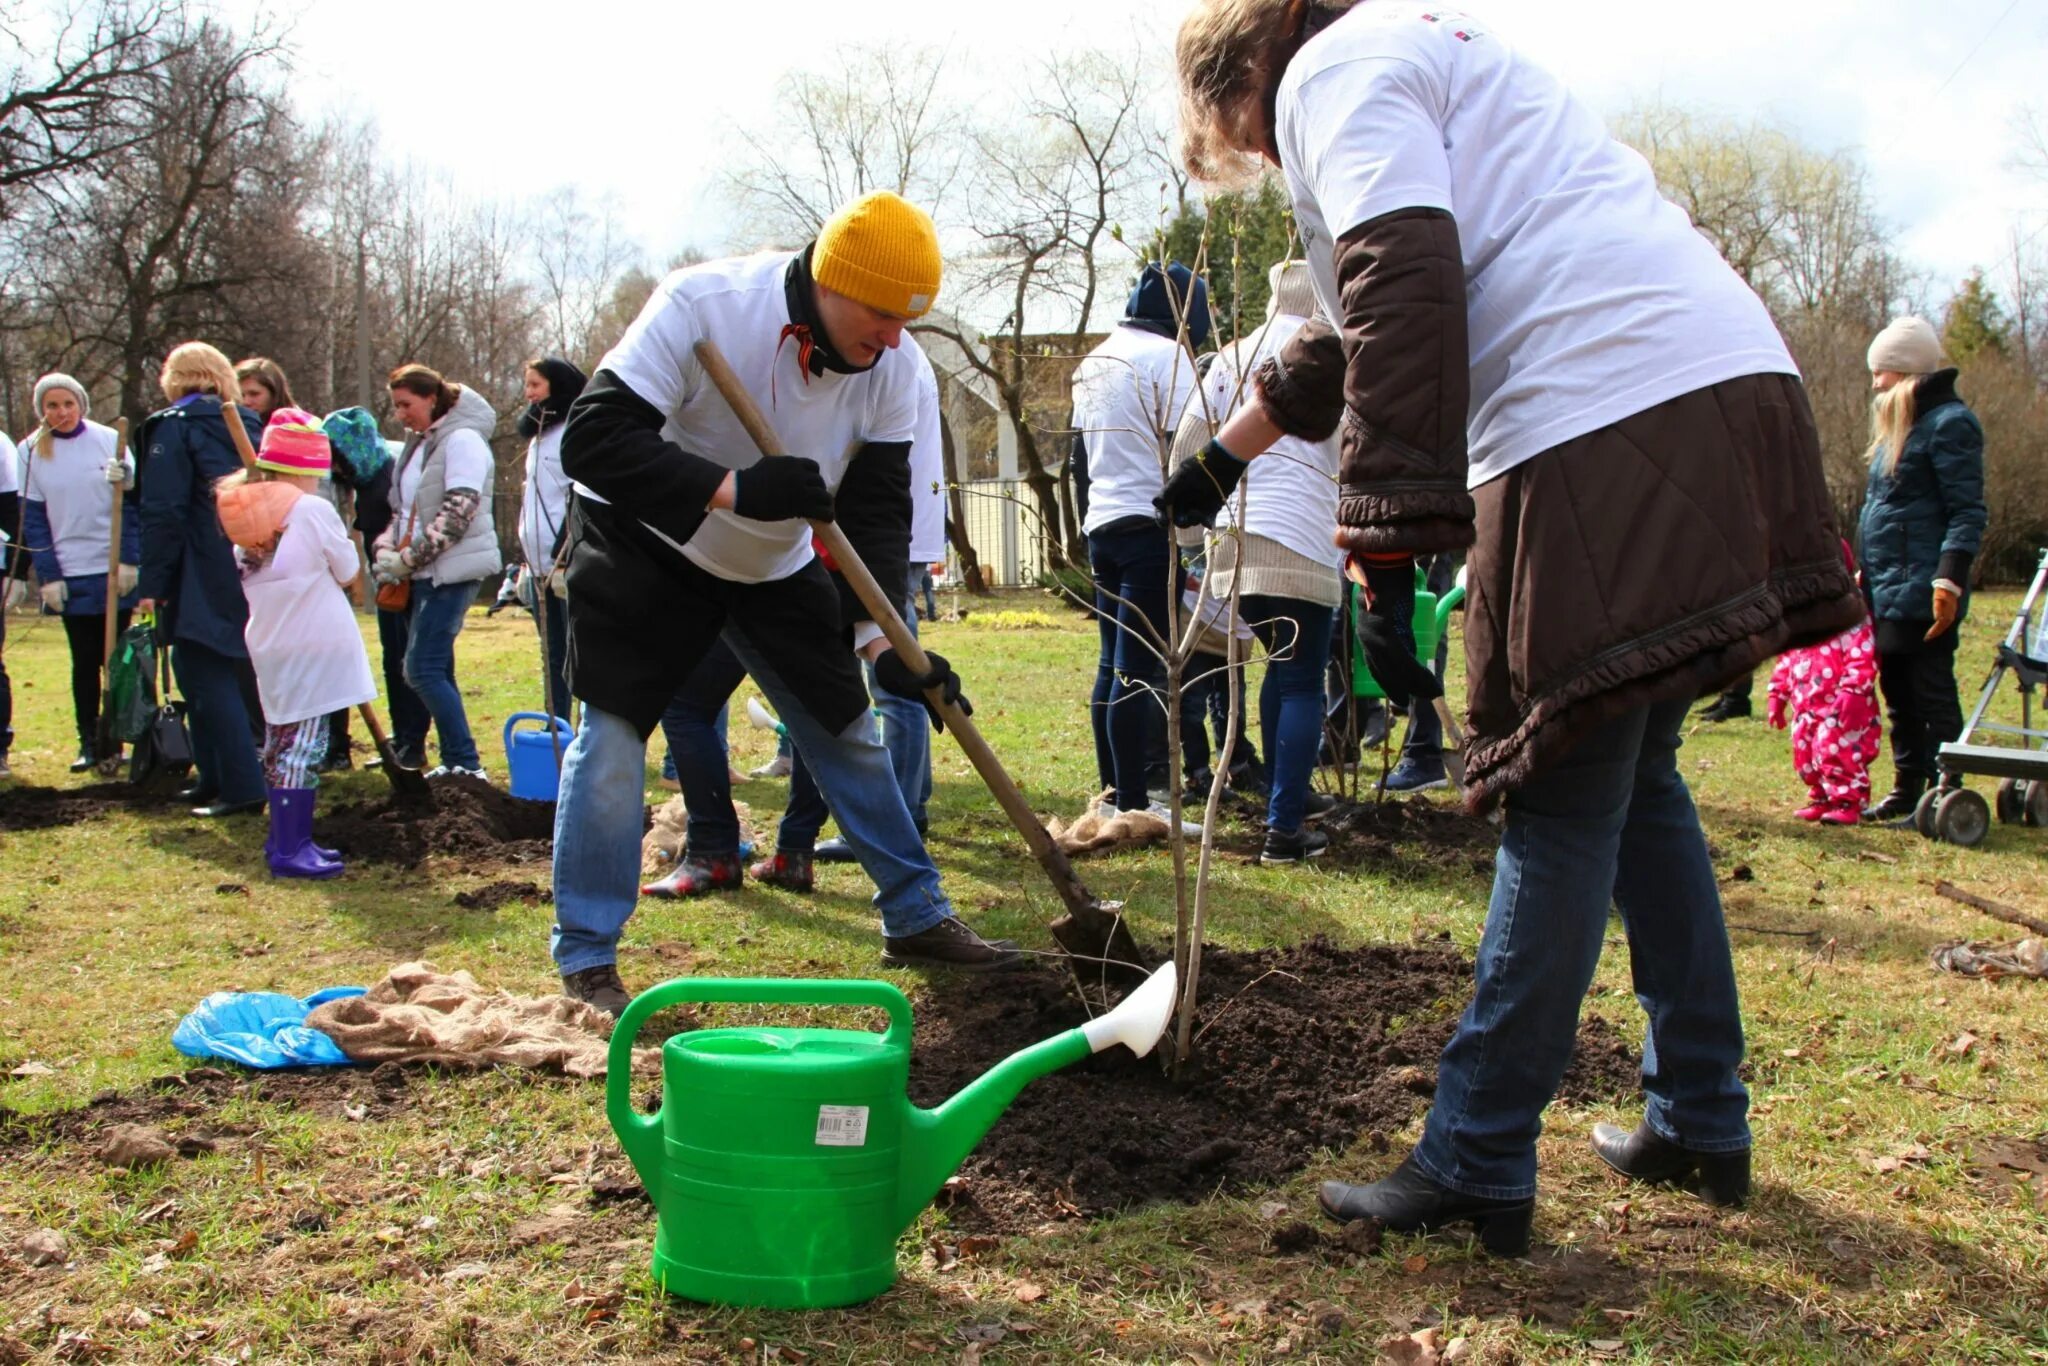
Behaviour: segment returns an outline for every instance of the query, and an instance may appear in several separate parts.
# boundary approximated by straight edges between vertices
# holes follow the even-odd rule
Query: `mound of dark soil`
[[[453,777],[433,781],[431,803],[394,797],[375,801],[344,804],[322,815],[316,822],[316,837],[352,859],[414,867],[430,856],[462,856],[516,864],[544,860],[551,855],[555,804],[514,798],[503,790],[476,779]]]
[[[213,1114],[237,1099],[265,1100],[326,1118],[383,1118],[404,1108],[413,1073],[392,1064],[373,1069],[331,1068],[261,1072],[204,1066],[162,1076],[135,1091],[103,1092],[79,1108],[26,1118],[0,1105],[0,1153],[50,1142],[76,1144],[118,1124],[137,1124],[179,1133],[228,1136],[248,1130],[209,1121]]]
[[[173,793],[152,789],[140,789],[119,780],[71,788],[56,788],[28,785],[13,786],[0,790],[0,831],[24,831],[53,828],[98,818],[115,808],[164,806],[176,804]]]
[[[1486,821],[1466,814],[1459,806],[1447,805],[1419,795],[1406,799],[1368,800],[1340,807],[1319,824],[1332,841],[1324,862],[1341,866],[1391,870],[1435,871],[1491,878],[1500,833]]]
[[[453,903],[458,907],[469,910],[493,911],[506,904],[516,902],[543,902],[551,899],[552,891],[531,881],[500,880],[453,896]]]
[[[1276,1184],[1303,1168],[1319,1150],[1346,1148],[1364,1136],[1395,1131],[1423,1109],[1433,1091],[1435,1061],[1470,990],[1470,963],[1450,948],[1383,946],[1342,949],[1314,941],[1283,951],[1237,953],[1213,948],[1203,957],[1199,1063],[1179,1084],[1164,1077],[1157,1060],[1114,1049],[1030,1085],[964,1164],[955,1218],[966,1225],[1018,1232],[1051,1218],[1088,1216],[1156,1200],[1195,1201],[1213,1192]],[[921,1106],[941,1102],[1014,1050],[1084,1022],[1085,1012],[1060,974],[1034,970],[939,986],[920,1011],[910,1090]],[[1576,1100],[1617,1098],[1637,1086],[1638,1064],[1605,1021],[1589,1020],[1563,1094]]]

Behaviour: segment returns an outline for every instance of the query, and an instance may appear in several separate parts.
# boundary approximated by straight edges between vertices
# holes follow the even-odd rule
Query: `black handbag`
[[[157,651],[160,682],[157,704],[149,722],[135,742],[131,752],[130,781],[139,786],[166,779],[183,780],[193,767],[194,755],[188,724],[186,703],[172,698],[168,643]]]

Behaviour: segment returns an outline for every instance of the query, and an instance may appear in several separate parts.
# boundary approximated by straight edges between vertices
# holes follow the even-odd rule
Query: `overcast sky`
[[[1055,45],[1146,49],[1156,61],[1164,92],[1173,32],[1188,0],[1033,0],[1029,4],[910,0],[636,3],[590,0],[574,5],[472,0],[310,0],[294,20],[299,69],[295,92],[308,110],[342,106],[375,119],[392,151],[448,170],[465,190],[488,195],[575,183],[592,197],[615,193],[625,223],[655,262],[688,245],[721,249],[734,229],[717,183],[735,129],[773,119],[772,89],[787,69],[828,64],[838,43],[939,45],[965,80],[999,79]],[[1702,4],[1597,0],[1487,0],[1463,8],[1560,74],[1603,114],[1649,98],[1783,122],[1820,147],[1860,149],[1870,165],[1876,197],[1909,260],[1926,271],[1938,299],[1974,264],[1997,269],[2010,252],[2013,223],[2048,229],[2048,187],[2009,170],[2012,116],[2027,100],[2048,102],[2048,0],[1950,0],[1942,6],[1887,0],[1726,0]],[[226,0],[228,12],[246,20],[260,0]],[[2048,255],[2048,230],[2034,244]]]

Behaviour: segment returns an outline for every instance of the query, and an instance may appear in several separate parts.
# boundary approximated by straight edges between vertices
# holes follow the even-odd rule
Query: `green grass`
[[[0,837],[0,1101],[52,1125],[0,1167],[0,1359],[338,1361],[961,1360],[981,1336],[980,1361],[1372,1361],[1379,1339],[1438,1317],[1488,1361],[2036,1361],[2048,1356],[2048,1212],[2007,1183],[1970,1174],[1977,1139],[2044,1131],[2048,982],[1968,982],[1931,971],[1926,951],[1940,939],[2019,934],[1932,893],[1939,877],[2048,916],[2048,832],[2001,826],[1967,852],[1891,831],[1814,829],[1790,818],[1799,794],[1783,737],[1749,721],[1694,733],[1682,755],[1724,874],[1727,902],[1750,1033],[1761,1194],[1748,1213],[1716,1216],[1678,1195],[1623,1189],[1584,1149],[1593,1121],[1633,1122],[1627,1108],[1552,1110],[1542,1142],[1538,1238],[1563,1250],[1526,1267],[1486,1262],[1456,1239],[1390,1238],[1380,1255],[1270,1253],[1262,1204],[1312,1219],[1316,1179],[1383,1172],[1393,1156],[1335,1152],[1280,1189],[1046,1230],[940,1270],[926,1244],[948,1234],[936,1212],[905,1237],[899,1288],[861,1309],[800,1315],[714,1310],[662,1299],[645,1274],[653,1224],[643,1205],[604,1206],[566,1239],[514,1247],[513,1225],[582,1194],[585,1164],[618,1164],[597,1085],[507,1073],[421,1078],[363,1118],[254,1097],[168,1126],[240,1129],[211,1154],[130,1176],[92,1162],[90,1126],[62,1112],[192,1065],[170,1049],[171,1026],[205,992],[232,987],[303,993],[421,956],[518,992],[552,992],[545,904],[464,912],[453,894],[518,872],[442,860],[414,873],[359,867],[335,884],[273,884],[261,869],[258,824],[201,825],[165,809]],[[1051,630],[937,624],[927,635],[963,672],[983,729],[1042,812],[1075,815],[1093,782],[1084,698],[1095,656],[1093,626],[1031,594],[995,606],[1050,614]],[[681,973],[879,976],[877,931],[859,870],[830,867],[812,898],[757,889],[696,903],[645,903],[629,929],[621,968],[635,987]],[[1212,906],[1214,939],[1247,948],[1325,934],[1347,943],[1446,933],[1469,952],[1484,914],[1485,879],[1418,864],[1381,878],[1313,866],[1266,871],[1223,861]],[[938,741],[933,845],[955,899],[981,928],[1045,949],[1057,903],[957,749]],[[14,618],[6,648],[17,696],[16,781],[72,787],[63,639],[54,623]],[[475,616],[459,650],[474,726],[502,780],[495,733],[538,689],[531,623]],[[1091,887],[1132,907],[1142,940],[1170,936],[1169,863],[1156,851],[1084,864]],[[1618,926],[1587,1006],[1632,1034],[1641,1028]],[[1987,594],[1965,632],[1961,673],[1972,689],[2015,599]],[[5,1258],[39,1226],[68,1234],[71,1268],[33,1270]],[[359,773],[328,786],[323,802],[380,796],[382,779]],[[764,827],[782,802],[779,783],[741,788]],[[767,758],[769,736],[734,727],[739,767]],[[1917,1144],[1930,1156],[1882,1171],[1877,1161]],[[3,1073],[32,1059],[55,1074],[10,1082]]]

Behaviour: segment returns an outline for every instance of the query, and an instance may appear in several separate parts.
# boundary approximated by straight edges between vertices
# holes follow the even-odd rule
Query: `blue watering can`
[[[512,797],[528,800],[554,802],[558,797],[561,757],[574,737],[573,731],[566,720],[536,712],[520,712],[508,718],[503,735]],[[520,729],[523,723],[538,723],[543,729]]]

